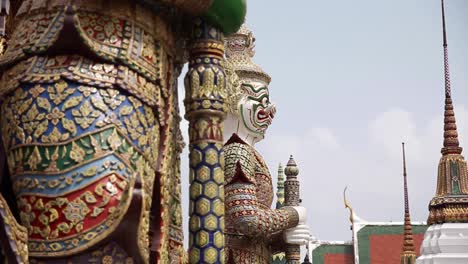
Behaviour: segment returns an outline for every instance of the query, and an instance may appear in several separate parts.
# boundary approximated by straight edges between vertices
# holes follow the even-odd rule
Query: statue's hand
[[[296,206],[292,208],[294,208],[298,214],[299,218],[298,224],[296,227],[288,229],[284,231],[284,236],[286,243],[291,244],[302,245],[306,245],[308,242],[310,238],[310,230],[309,226],[306,225],[307,219],[307,209],[304,207],[300,206]]]
[[[299,217],[298,225],[303,224],[305,224],[307,221],[307,209],[305,207],[299,206],[293,206],[293,207],[296,211],[298,213]]]
[[[290,229],[285,230],[284,233],[284,237],[287,244],[302,245],[306,245],[308,242],[310,238],[310,230],[308,226],[304,224],[299,224],[295,227]]]

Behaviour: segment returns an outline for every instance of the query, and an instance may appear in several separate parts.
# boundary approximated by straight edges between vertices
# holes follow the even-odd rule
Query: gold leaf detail
[[[79,86],[78,89],[81,93],[82,92],[85,97],[89,97],[92,94],[97,92],[97,89],[94,87],[83,86]]]
[[[83,176],[86,177],[91,177],[95,175],[96,175],[97,171],[97,168],[95,167],[91,167],[89,168],[85,171],[83,172]]]
[[[49,99],[41,98],[43,97],[38,97],[37,99],[37,103],[39,107],[47,111],[48,112],[50,112],[51,108],[51,106],[48,100]]]
[[[22,115],[30,106],[32,102],[32,99],[31,98],[27,100],[22,102],[21,103],[18,108],[17,111],[19,115]]]
[[[108,144],[110,145],[111,149],[115,151],[120,147],[122,143],[115,129],[114,129],[111,136],[107,139]]]
[[[96,156],[100,156],[103,152],[103,151],[99,143],[94,136],[90,135],[90,142],[94,149],[95,155]]]
[[[71,230],[71,226],[68,224],[64,222],[63,222],[59,224],[58,224],[57,228],[63,233],[68,234]]]
[[[69,185],[73,184],[74,181],[73,180],[71,177],[67,177],[65,180],[65,182],[68,186]]]
[[[72,144],[72,148],[70,152],[70,158],[74,161],[78,163],[81,163],[84,159],[86,153],[85,152],[85,151],[74,142]]]
[[[64,128],[68,131],[74,136],[76,135],[77,131],[77,130],[76,126],[74,122],[68,119],[64,118],[63,120],[62,118],[62,124]]]
[[[41,211],[44,210],[44,205],[42,199],[39,199],[35,202],[34,207],[34,208]]]
[[[100,215],[104,210],[104,209],[97,207],[96,206],[93,210],[93,211],[91,215],[92,217],[96,217]]]
[[[128,115],[132,113],[133,111],[133,107],[131,106],[124,106],[120,109],[119,114],[122,116]]]
[[[62,108],[63,112],[64,111],[71,108],[76,106],[83,100],[83,96],[76,96],[72,97],[65,102]]]
[[[109,177],[109,179],[111,183],[115,183],[117,181],[117,177],[113,174]]]
[[[106,113],[108,110],[108,108],[102,100],[101,98],[93,97],[92,96],[91,101],[94,106],[95,107],[104,113]]]
[[[49,218],[49,222],[51,223],[58,219],[59,215],[58,216],[58,211],[56,209],[52,208],[50,209],[49,210],[50,214]]]
[[[46,132],[46,131],[48,127],[48,120],[44,120],[44,121],[40,123],[37,127],[36,131],[34,133],[34,137],[36,138],[40,138],[41,135]]]
[[[92,108],[89,102],[90,101],[85,101],[78,110],[74,109],[72,111],[72,115],[75,117],[76,123],[80,125],[82,129],[86,129],[91,126],[91,125],[96,119],[96,118],[100,116],[100,113]]]
[[[58,206],[61,207],[69,202],[68,201],[66,198],[57,198],[56,201]]]
[[[91,211],[85,202],[79,198],[76,198],[76,199],[68,203],[66,208],[63,211],[64,214],[66,219],[70,221],[74,224],[77,224],[83,221],[88,213]]]
[[[104,101],[110,108],[114,110],[125,100],[125,96],[119,95],[119,94],[118,90],[111,89],[103,90],[104,89],[100,90],[101,95],[104,97]]]
[[[39,113],[37,108],[36,105],[33,105],[29,110],[26,115],[26,119],[25,117],[22,118],[23,122],[30,122],[34,120],[35,120]]]
[[[51,231],[50,226],[47,225],[43,230],[40,230],[39,228],[39,234],[44,238],[48,238]]]
[[[84,197],[86,202],[89,203],[93,204],[97,202],[97,200],[93,194],[89,191],[88,191],[84,193]]]
[[[54,239],[58,238],[59,234],[59,230],[57,229],[56,229],[53,231],[52,232],[49,237],[50,239]]]
[[[48,181],[48,184],[47,184],[49,188],[53,188],[51,189],[55,188],[60,185],[60,181],[59,181],[55,179]]]
[[[50,87],[48,88],[49,96],[53,102],[57,105],[58,105],[70,95],[74,93],[72,92],[76,89],[70,88],[67,89],[68,85],[65,81],[62,80],[56,83],[55,83],[54,87]]]
[[[60,121],[65,115],[63,112],[56,107],[50,112],[50,113],[46,115],[47,119],[51,121],[52,124],[57,125]]]
[[[51,133],[47,136],[42,136],[41,138],[44,143],[53,143],[66,140],[69,138],[69,134],[67,133],[62,134],[58,129],[59,128],[55,127],[54,128]]]
[[[118,181],[117,185],[120,189],[125,190],[127,186],[127,182],[123,181],[119,182]]]
[[[104,193],[104,188],[103,190],[104,185],[101,183],[97,185],[95,189],[95,192],[97,195],[102,197]]]
[[[36,98],[46,90],[45,88],[38,84],[36,84],[36,85],[29,90],[29,91],[33,97],[34,98]]]
[[[75,228],[77,232],[81,232],[83,229],[83,222],[82,224],[81,222],[77,224]]]
[[[135,108],[138,108],[142,106],[142,104],[139,100],[132,96],[129,96],[128,98],[131,103],[132,103]]]
[[[37,165],[42,161],[41,155],[37,146],[35,146],[32,153],[30,157],[29,156],[28,164],[31,170],[35,170],[37,169]]]
[[[45,214],[41,214],[39,217],[39,221],[44,225],[48,225],[49,223],[49,219]]]

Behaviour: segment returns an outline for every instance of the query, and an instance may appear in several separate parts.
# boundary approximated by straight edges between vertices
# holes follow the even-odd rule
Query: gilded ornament
[[[161,251],[170,259],[174,251],[175,261],[183,259],[182,233],[177,233],[180,214],[173,214],[181,209],[177,189],[177,170],[176,137],[179,119],[174,118],[178,100],[175,94],[174,65],[166,52],[175,53],[174,37],[163,19],[152,13],[137,12],[139,16],[125,10],[133,10],[134,3],[129,8],[111,7],[107,10],[101,10],[98,3],[79,1],[65,13],[64,2],[60,1],[51,2],[26,0],[19,13],[17,27],[9,49],[1,61],[8,66],[0,87],[0,96],[4,99],[2,105],[2,116],[10,116],[2,120],[3,139],[7,140],[8,159],[13,177],[25,170],[28,174],[14,183],[18,192],[28,191],[35,194],[47,194],[56,204],[47,203],[43,206],[47,210],[41,220],[35,219],[33,210],[21,218],[29,221],[37,239],[29,242],[30,255],[37,257],[73,257],[109,236],[123,218],[132,197],[133,183],[136,177],[142,177],[142,193],[144,200],[138,229],[147,234],[149,230],[149,224],[153,183],[157,167],[161,173],[163,200],[175,205],[165,207],[169,212],[163,216],[161,226]],[[48,52],[59,47],[56,40],[62,37],[65,16],[69,16],[80,37],[75,40],[83,42],[101,63],[77,55],[54,56]],[[109,172],[100,168],[91,174],[82,167],[92,162],[98,164],[107,154],[122,160],[125,164],[111,164],[109,169],[116,173],[109,177],[112,187],[103,181],[101,197],[98,183],[91,185]],[[93,232],[87,229],[85,219],[89,217],[100,219],[105,211],[112,213],[99,228],[106,231]],[[28,198],[24,206],[20,206],[22,215],[27,211],[27,206],[46,199],[39,195]],[[149,256],[148,235],[143,235],[138,243],[147,247],[141,250],[142,260]],[[79,186],[90,186],[78,198],[69,200],[67,195],[81,190]],[[57,222],[57,228],[40,226],[46,219],[50,222]],[[84,239],[66,237],[73,232]],[[130,117],[137,121],[124,121],[124,117]],[[176,218],[173,222],[167,220],[172,214]],[[133,262],[132,258],[125,257],[126,262]],[[49,195],[63,192],[64,196]]]
[[[83,96],[74,96],[70,98],[63,104],[62,109],[62,111],[66,111],[66,110],[74,107],[80,104],[83,100]]]
[[[85,151],[79,146],[74,142],[72,142],[72,147],[70,152],[69,155],[72,160],[78,163],[80,163],[84,161],[85,153]],[[84,174],[86,176],[87,176],[85,172]],[[57,142],[56,140],[55,142]]]
[[[54,84],[54,86],[49,86],[48,89],[50,99],[57,105],[61,104],[65,99],[72,94],[73,94],[75,89],[71,88],[68,87],[68,83],[62,80],[60,80],[60,81]]]
[[[90,127],[100,115],[100,113],[92,108],[90,103],[88,102],[90,101],[84,101],[83,103],[77,111],[77,109],[73,109],[71,114],[75,117],[75,121],[82,129],[86,129]]]
[[[64,210],[64,214],[66,218],[66,219],[70,221],[75,225],[84,220],[85,217],[90,211],[87,205],[80,199],[82,198],[76,198],[76,199],[68,203],[67,207]]]
[[[30,157],[29,158],[28,162],[27,162],[31,170],[36,170],[38,165],[42,160],[41,154],[40,154],[38,149],[36,145]]]

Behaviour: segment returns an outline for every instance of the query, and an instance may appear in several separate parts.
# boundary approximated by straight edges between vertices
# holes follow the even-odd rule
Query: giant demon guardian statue
[[[269,263],[272,252],[285,250],[285,243],[301,245],[306,244],[310,236],[309,229],[306,225],[306,209],[302,207],[290,207],[286,206],[276,210],[271,209],[273,198],[273,189],[271,175],[263,158],[254,148],[255,144],[264,138],[267,129],[271,123],[276,110],[274,105],[270,102],[268,86],[271,78],[258,66],[251,61],[254,54],[254,36],[244,25],[239,32],[226,38],[226,71],[228,78],[228,114],[224,124],[225,134],[228,139],[225,145],[225,197],[226,219],[226,242],[227,264]]]

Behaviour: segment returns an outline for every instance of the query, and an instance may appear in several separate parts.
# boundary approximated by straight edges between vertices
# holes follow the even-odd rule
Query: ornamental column
[[[295,161],[291,155],[284,172],[286,176],[286,180],[284,184],[285,192],[285,206],[300,206],[300,185],[297,177],[299,173],[299,170]],[[286,254],[287,264],[300,264],[300,245],[289,245],[289,243],[286,247]]]
[[[189,263],[224,263],[224,160],[222,151],[223,143],[223,128],[222,123],[226,114],[225,97],[226,79],[222,63],[224,52],[223,34],[219,29],[198,18],[193,24],[190,49],[189,70],[185,78],[186,97],[185,102],[186,113],[185,118],[189,121],[190,181]]]

